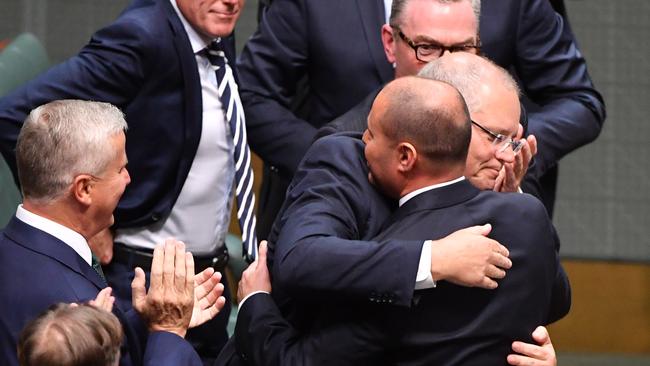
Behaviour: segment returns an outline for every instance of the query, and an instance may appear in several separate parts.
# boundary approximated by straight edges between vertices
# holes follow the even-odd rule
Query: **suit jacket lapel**
[[[202,103],[201,86],[196,59],[189,39],[182,22],[179,18],[175,10],[169,1],[161,1],[160,5],[166,17],[173,34],[173,44],[179,60],[183,84],[183,96],[185,107],[184,130],[185,140],[190,142],[190,146],[195,150],[198,146],[200,139],[202,128]],[[183,159],[190,159],[194,157],[193,152],[190,157],[184,156]],[[191,159],[188,163],[188,170],[191,163]]]
[[[384,8],[382,0],[356,0],[359,15],[365,34],[370,54],[375,64],[379,76],[383,83],[387,83],[394,78],[394,71],[392,67],[388,62],[384,53],[381,38],[381,27],[385,22]]]
[[[5,235],[20,245],[28,249],[49,257],[61,263],[73,271],[78,273],[93,283],[98,289],[102,289],[107,286],[104,281],[86,261],[82,258],[69,246],[55,237],[40,230],[26,224],[14,216],[10,221],[4,231]]]

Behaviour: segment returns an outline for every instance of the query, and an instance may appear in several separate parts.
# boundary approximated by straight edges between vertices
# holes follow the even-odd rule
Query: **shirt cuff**
[[[256,294],[262,293],[266,294],[270,294],[270,293],[266,291],[261,291],[261,290],[259,291],[255,291],[249,294],[239,303],[238,307],[241,308],[246,300],[252,296]]]
[[[431,274],[431,249],[432,241],[430,240],[426,240],[423,245],[416,277],[415,290],[425,289],[430,288],[435,288],[437,284],[433,280]]]

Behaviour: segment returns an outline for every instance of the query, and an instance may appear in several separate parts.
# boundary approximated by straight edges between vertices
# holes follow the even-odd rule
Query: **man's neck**
[[[460,176],[456,175],[455,177],[448,179],[443,180],[441,179],[436,179],[428,180],[428,183],[424,182],[418,185],[416,185],[405,194],[400,197],[399,204],[400,206],[412,198],[416,196],[421,193],[434,189],[440,188],[456,183],[465,179],[465,177],[461,175]]]
[[[89,225],[84,224],[83,219],[74,213],[62,202],[58,201],[45,204],[38,203],[25,198],[23,202],[23,208],[32,213],[66,227],[80,234],[87,240],[94,235],[89,231]]]

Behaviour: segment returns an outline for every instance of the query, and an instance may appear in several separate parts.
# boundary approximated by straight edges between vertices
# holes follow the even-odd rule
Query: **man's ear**
[[[72,186],[72,195],[76,201],[86,206],[90,206],[92,202],[91,194],[95,183],[90,175],[85,174],[82,174],[75,176]]]
[[[393,29],[389,24],[384,24],[381,29],[381,35],[383,47],[388,61],[389,63],[393,64],[396,62],[395,53],[396,42],[393,36]]]
[[[414,167],[416,161],[418,157],[417,151],[414,146],[410,143],[406,142],[402,142],[398,144],[397,149],[399,160],[399,171],[405,173],[411,171]]]

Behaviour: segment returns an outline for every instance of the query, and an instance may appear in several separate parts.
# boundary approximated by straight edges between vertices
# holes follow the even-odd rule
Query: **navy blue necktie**
[[[220,39],[211,43],[206,50],[206,56],[215,69],[219,95],[225,113],[225,117],[229,124],[234,143],[236,197],[238,209],[237,216],[242,233],[243,255],[250,264],[257,256],[256,220],[254,213],[255,197],[253,191],[253,172],[251,168],[251,153],[248,145],[245,124],[245,119],[235,80],[231,69],[227,65],[227,60]]]

